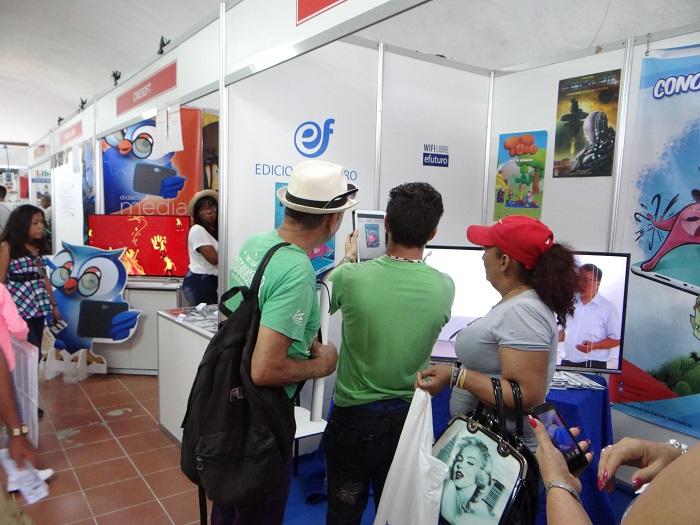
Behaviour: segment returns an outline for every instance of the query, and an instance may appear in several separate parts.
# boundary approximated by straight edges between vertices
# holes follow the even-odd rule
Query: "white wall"
[[[375,120],[377,55],[375,50],[338,42],[324,47],[230,86],[229,104],[229,202],[230,212],[228,237],[230,262],[248,236],[274,228],[274,190],[276,182],[287,182],[292,166],[306,159],[295,149],[294,138],[298,126],[308,120],[321,124],[330,117],[335,121],[327,150],[318,158],[338,163],[351,172],[352,182],[360,188],[358,197],[362,205],[373,201],[375,142]],[[287,175],[259,175],[269,166],[285,167]],[[351,231],[351,221],[348,215],[335,239],[341,239]]]
[[[494,91],[488,200],[488,223],[493,222],[494,196],[499,134],[525,131],[548,130],[547,157],[541,219],[553,229],[556,239],[571,244],[574,249],[606,251],[608,246],[612,199],[613,177],[552,178],[558,87],[560,80],[587,74],[621,68],[624,61],[624,50],[618,50],[569,61],[496,77]]]
[[[403,182],[420,181],[431,183],[442,194],[445,211],[433,244],[466,245],[465,229],[468,224],[481,222],[488,96],[490,81],[488,76],[387,52],[385,56],[384,73],[379,208],[385,210],[390,189]],[[449,167],[423,166],[424,144],[448,147]]]

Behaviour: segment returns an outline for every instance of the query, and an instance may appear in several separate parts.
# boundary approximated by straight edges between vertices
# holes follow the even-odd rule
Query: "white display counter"
[[[94,343],[93,348],[93,353],[106,357],[109,372],[133,374],[158,375],[157,312],[164,309],[177,308],[180,304],[180,289],[182,285],[182,279],[167,279],[129,278],[124,293],[124,300],[130,304],[130,308],[142,311],[138,321],[137,329],[131,338],[121,343],[110,344],[106,343]]]
[[[198,367],[210,340],[216,331],[218,323],[218,312],[215,305],[209,305],[201,312],[192,307],[180,308],[157,312],[159,382],[159,421],[162,428],[179,442],[183,439],[181,426],[186,410],[189,393],[195,378]],[[304,390],[310,389],[312,393],[308,407],[300,406],[295,407],[296,431],[294,444],[301,448],[296,453],[308,453],[317,447],[317,440],[308,440],[300,444],[299,439],[322,435],[327,422],[316,415],[316,409],[312,420],[310,407],[315,406],[320,407],[321,403],[313,404],[316,398],[323,400],[323,379],[307,381]],[[301,396],[302,401],[309,396]]]

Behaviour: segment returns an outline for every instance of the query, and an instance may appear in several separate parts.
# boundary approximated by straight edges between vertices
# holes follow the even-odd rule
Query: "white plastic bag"
[[[447,475],[448,466],[432,455],[433,432],[431,399],[429,394],[420,389],[416,389],[384,487],[375,520],[373,525],[432,525],[438,523],[443,482]]]

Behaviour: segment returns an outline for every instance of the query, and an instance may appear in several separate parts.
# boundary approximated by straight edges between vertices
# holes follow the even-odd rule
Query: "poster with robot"
[[[553,177],[611,176],[613,164],[621,70],[614,70],[561,80],[559,84],[557,107]]]
[[[497,221],[508,215],[526,215],[540,220],[543,198],[544,170],[546,159],[547,131],[529,131],[499,135],[498,166],[496,175],[495,192],[494,221]]]
[[[187,215],[187,205],[192,196],[203,187],[202,134],[202,113],[200,109],[181,108],[180,114],[183,150],[170,152],[163,133],[157,133],[155,119],[147,119],[102,138],[101,142],[103,162],[104,196],[105,214],[151,215]]]
[[[628,301],[627,324],[635,328],[625,334],[625,356],[621,377],[611,382],[611,399],[618,402],[616,408],[632,415],[700,438],[700,263],[700,127],[700,45],[653,51],[642,62],[638,109],[633,130],[626,162],[631,181],[625,216],[624,235],[625,248],[632,253],[632,271]]]

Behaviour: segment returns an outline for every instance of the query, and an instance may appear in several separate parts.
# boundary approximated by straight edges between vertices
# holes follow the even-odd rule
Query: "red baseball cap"
[[[554,234],[545,224],[538,220],[528,216],[512,215],[503,218],[491,226],[471,225],[466,230],[467,239],[474,244],[487,247],[494,246],[517,261],[524,265],[526,269],[532,269],[537,263],[541,255],[550,249],[554,243]]]

